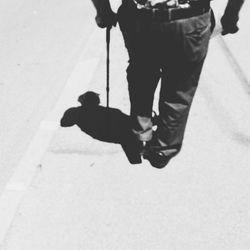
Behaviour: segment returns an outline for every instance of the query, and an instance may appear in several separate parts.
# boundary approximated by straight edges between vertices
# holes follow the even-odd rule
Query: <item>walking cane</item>
[[[106,76],[106,94],[107,102],[106,107],[109,108],[109,99],[110,83],[109,85],[110,77],[110,33],[111,27],[107,27],[106,30],[106,50],[107,54],[106,63],[106,68],[107,66],[106,71],[107,75]]]
[[[107,100],[106,107],[106,132],[108,137],[110,133],[110,128],[109,123],[110,119],[109,104],[109,97],[110,85],[109,87],[110,79],[110,33],[111,27],[107,27],[106,30],[106,102]]]

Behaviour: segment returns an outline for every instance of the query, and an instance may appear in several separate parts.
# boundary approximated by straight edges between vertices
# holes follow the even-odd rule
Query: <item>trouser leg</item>
[[[159,122],[157,131],[157,135],[158,141],[161,146],[161,151],[166,155],[172,154],[176,154],[181,148],[182,143],[189,113],[191,106],[198,84],[199,78],[202,68],[204,59],[189,69],[189,71],[181,74],[175,74],[163,72],[163,76],[161,86],[159,104]],[[178,73],[179,68],[172,71]]]
[[[164,60],[163,66],[159,105],[159,115],[160,115],[158,127],[156,134],[158,150],[162,152],[167,156],[173,156],[177,154],[181,148],[184,136],[185,129],[190,109],[198,84],[203,65],[207,52],[210,35],[210,17],[208,12],[207,14],[191,19],[184,23],[180,22],[176,22],[174,29],[176,33],[171,35],[177,40],[170,40],[168,44],[172,49],[166,49],[165,52],[168,55],[163,58],[171,58],[171,60]]]
[[[152,127],[151,116],[154,92],[160,77],[160,69],[162,69],[162,79],[159,106],[160,118],[154,142],[152,144],[156,150],[161,152],[168,156],[174,156],[180,149],[183,139],[188,116],[193,98],[198,84],[199,78],[206,55],[210,36],[210,12],[200,16],[168,23],[147,23],[143,24],[134,19],[134,24],[131,26],[131,20],[127,23],[120,23],[120,25],[129,54],[130,58],[128,72],[129,91],[131,103],[131,113],[133,124],[133,131],[139,140],[150,140],[152,136]]]
[[[138,140],[143,141],[148,141],[152,139],[152,123],[151,116],[155,90],[160,77],[160,69],[154,65],[141,64],[136,61],[130,60],[127,72],[127,78],[129,86],[129,92],[131,107],[131,111],[132,129]]]
[[[127,76],[129,93],[131,108],[131,112],[132,130],[139,141],[151,141],[153,132],[151,119],[153,102],[155,90],[159,81],[160,75],[160,66],[157,54],[157,46],[155,43],[156,40],[153,34],[150,34],[147,29],[147,25],[136,18],[136,14],[134,12],[133,6],[122,6],[118,12],[120,26],[129,55],[129,65],[127,69]]]

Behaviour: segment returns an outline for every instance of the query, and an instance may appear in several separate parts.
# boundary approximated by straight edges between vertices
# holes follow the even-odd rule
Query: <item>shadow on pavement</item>
[[[137,154],[135,153],[136,149],[135,141],[133,139],[133,135],[130,128],[130,121],[129,116],[125,114],[118,109],[112,108],[107,108],[99,105],[100,102],[99,95],[94,92],[89,91],[80,96],[79,96],[78,100],[81,104],[81,106],[69,108],[69,109],[65,111],[60,123],[62,127],[70,127],[76,125],[84,132],[95,139],[105,142],[112,143],[121,144],[122,147],[130,163],[134,164],[136,163],[140,163],[140,160]]]

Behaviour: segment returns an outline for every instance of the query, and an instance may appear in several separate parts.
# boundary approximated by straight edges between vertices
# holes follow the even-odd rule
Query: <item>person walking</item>
[[[131,109],[130,113],[132,130],[137,147],[138,163],[142,162],[140,156],[149,161],[153,167],[162,168],[166,166],[172,157],[178,154],[181,149],[190,108],[197,88],[204,61],[207,54],[210,38],[214,25],[214,17],[210,5],[210,0],[123,0],[116,15],[112,10],[109,0],[92,0],[97,11],[96,20],[97,25],[102,28],[115,26],[118,21],[129,56],[129,64],[127,70],[127,77]],[[228,0],[221,22],[223,30],[221,35],[233,34],[238,31],[239,12],[245,0]],[[160,81],[159,112],[157,119],[157,130],[153,132],[152,111],[155,90]]]

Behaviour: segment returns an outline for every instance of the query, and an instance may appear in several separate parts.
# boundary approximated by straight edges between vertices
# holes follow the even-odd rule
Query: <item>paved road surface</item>
[[[83,48],[89,35],[92,31],[93,25],[94,10],[90,6],[90,2],[80,0],[71,2],[63,0],[58,1],[16,0],[0,0],[0,7],[0,114],[1,118],[0,129],[0,195],[7,181],[14,171],[31,140],[34,136],[42,119],[54,105],[63,87],[66,83],[67,79],[76,63],[80,52]]]
[[[47,66],[30,75],[31,65],[18,73],[16,79],[23,75],[32,80],[39,78],[42,82],[47,79],[48,85],[58,79],[56,90],[48,88],[38,100],[56,91],[47,102],[48,107],[42,109],[36,123],[31,126],[34,134],[20,136],[29,147],[20,152],[13,165],[2,181],[2,195],[0,199],[0,249],[4,250],[101,249],[152,249],[159,250],[168,249],[207,250],[222,249],[228,250],[248,249],[250,244],[250,202],[249,198],[250,190],[249,152],[250,148],[249,83],[249,72],[246,65],[250,58],[246,56],[250,39],[247,34],[249,25],[248,17],[249,3],[242,14],[242,30],[238,35],[229,37],[223,40],[219,37],[213,39],[189,120],[184,146],[181,154],[172,161],[167,168],[160,171],[152,168],[147,162],[137,166],[130,166],[120,146],[97,141],[82,133],[75,127],[65,129],[58,127],[58,122],[64,110],[77,104],[76,99],[79,94],[89,89],[101,93],[101,102],[105,104],[105,85],[103,79],[105,75],[104,33],[86,24],[86,19],[90,19],[94,16],[88,12],[83,18],[81,14],[87,6],[79,1],[75,4],[68,3],[62,4],[57,16],[48,2],[44,15],[51,17],[42,33],[52,29],[45,37],[55,39],[57,45],[60,37],[51,24],[56,16],[57,24],[64,28],[66,23],[65,14],[72,10],[71,22],[78,23],[75,32],[72,24],[67,26],[71,36],[62,31],[64,45],[51,47],[45,42],[47,50],[35,54],[39,60],[47,54],[47,60],[41,61]],[[126,54],[119,31],[112,30],[111,91],[111,105],[128,113],[129,107],[125,76]],[[30,19],[27,15],[34,5],[30,2],[24,5],[11,2],[14,7],[13,12],[22,9],[27,14],[20,14],[28,24]],[[34,34],[37,28],[27,33],[27,40],[38,41],[42,36]],[[9,113],[15,119],[14,104],[9,101],[7,105],[14,108],[6,113],[2,111],[7,118]],[[34,47],[26,45],[28,58],[33,58]],[[22,95],[19,107],[27,112],[32,112],[23,105],[26,99]],[[85,31],[81,34],[79,20],[85,22]],[[57,60],[46,61],[54,54]],[[29,97],[38,92],[31,89]],[[67,65],[62,64],[62,59],[68,59]],[[35,96],[33,102],[29,107],[35,107]],[[55,98],[61,88],[60,98]],[[22,128],[26,126],[25,120],[22,120]],[[85,43],[85,34],[90,35]],[[10,63],[5,72],[10,72]],[[33,110],[31,118],[37,113]],[[18,150],[13,144],[11,149]],[[41,81],[36,87],[41,88]],[[13,171],[11,179],[7,178]],[[23,51],[22,59],[26,58]],[[66,48],[67,53],[61,53]]]

